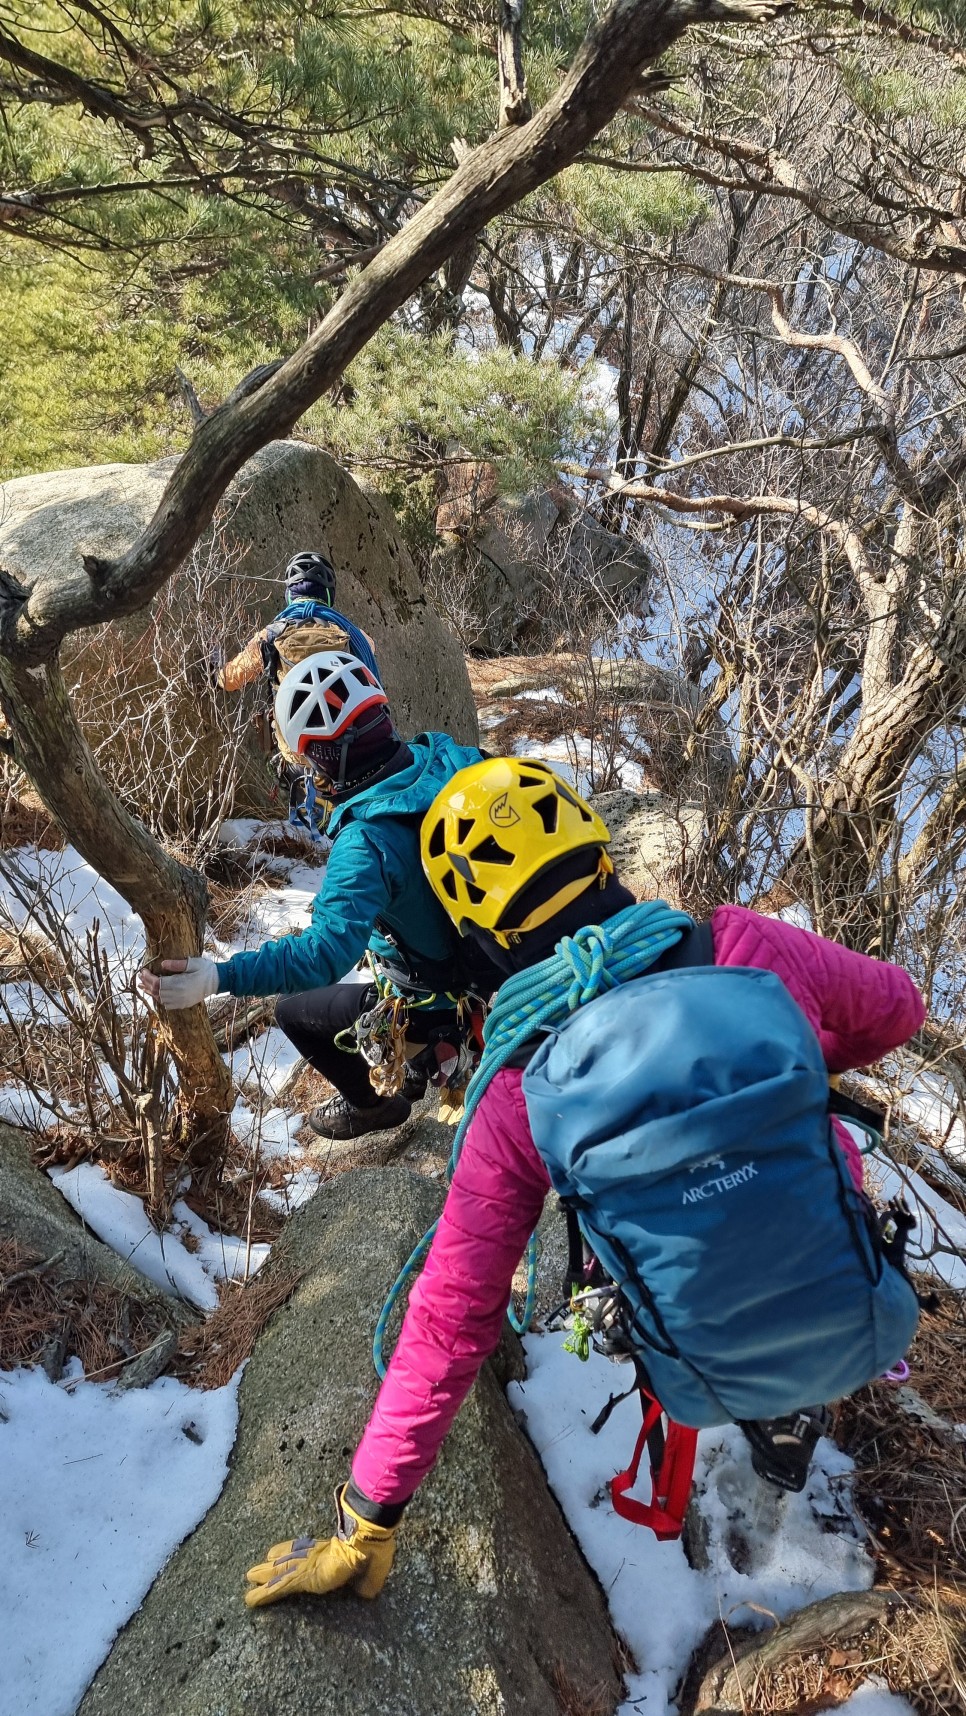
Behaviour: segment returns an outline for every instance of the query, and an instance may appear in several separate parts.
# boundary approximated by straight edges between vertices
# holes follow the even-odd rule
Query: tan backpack
[[[278,664],[277,671],[278,683],[295,666],[310,656],[322,651],[337,650],[353,653],[351,642],[345,629],[337,624],[314,621],[284,622],[272,641]]]

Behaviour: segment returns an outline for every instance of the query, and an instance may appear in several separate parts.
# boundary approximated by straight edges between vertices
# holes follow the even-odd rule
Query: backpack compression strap
[[[641,1389],[643,1422],[629,1467],[611,1480],[609,1487],[614,1511],[632,1522],[650,1528],[658,1540],[667,1541],[680,1538],[691,1491],[698,1432],[668,1419],[666,1433],[662,1427],[663,1409],[658,1401]],[[649,1453],[652,1483],[652,1501],[645,1505],[626,1494],[636,1483],[645,1446]]]

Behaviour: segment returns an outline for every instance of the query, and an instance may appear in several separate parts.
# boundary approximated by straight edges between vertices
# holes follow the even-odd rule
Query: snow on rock
[[[606,1591],[614,1625],[629,1642],[640,1671],[630,1677],[624,1716],[668,1716],[676,1687],[697,1644],[716,1618],[754,1625],[764,1610],[779,1616],[839,1591],[868,1589],[874,1573],[846,1500],[846,1480],[852,1464],[831,1442],[822,1440],[806,1491],[801,1496],[783,1496],[754,1476],[745,1439],[736,1426],[702,1432],[695,1478],[699,1510],[707,1527],[709,1568],[701,1572],[689,1565],[681,1542],[661,1543],[647,1530],[618,1517],[611,1506],[606,1483],[628,1464],[640,1424],[633,1399],[616,1410],[597,1437],[588,1428],[609,1396],[627,1385],[624,1372],[594,1353],[586,1365],[563,1351],[561,1335],[527,1336],[527,1381],[510,1386],[511,1403],[526,1414],[527,1428],[570,1525]]]
[[[50,1178],[88,1227],[109,1246],[165,1292],[181,1296],[202,1309],[212,1309],[219,1303],[216,1288],[199,1255],[189,1252],[174,1234],[159,1235],[147,1219],[141,1199],[116,1187],[100,1167],[86,1161],[71,1170],[49,1169]]]
[[[70,845],[60,852],[42,851],[32,846],[19,848],[11,854],[23,879],[43,898],[48,912],[53,911],[62,917],[73,939],[83,946],[87,932],[99,923],[101,946],[106,952],[113,980],[123,982],[143,951],[144,938],[141,920],[124,899]],[[17,926],[28,924],[36,932],[37,926],[30,913],[7,886],[3,891],[3,906]]]
[[[258,1038],[248,1040],[231,1054],[229,1063],[234,1084],[240,1087],[256,1087],[259,1092],[274,1097],[290,1077],[301,1058],[294,1045],[277,1026],[273,1025]]]
[[[905,1167],[900,1170],[882,1153],[875,1151],[864,1157],[869,1190],[881,1203],[903,1195],[912,1202],[918,1225],[907,1244],[907,1254],[913,1268],[926,1268],[950,1287],[961,1289],[966,1286],[966,1215],[942,1198],[916,1171]]]
[[[914,1716],[913,1708],[904,1698],[893,1693],[879,1680],[873,1679],[863,1683],[845,1702],[836,1707],[838,1716]]]
[[[0,1374],[0,1465],[3,1471],[4,1506],[0,1518],[0,1706],[5,1716],[70,1716],[121,1628],[142,1600],[162,1565],[217,1499],[227,1474],[227,1460],[236,1434],[238,1372],[228,1386],[199,1393],[168,1377],[147,1388],[115,1393],[109,1384],[81,1383],[73,1388],[51,1383],[41,1369]]]

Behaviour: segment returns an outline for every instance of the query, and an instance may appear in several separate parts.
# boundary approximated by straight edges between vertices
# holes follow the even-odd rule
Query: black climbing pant
[[[370,1081],[368,1066],[363,1056],[338,1047],[334,1039],[352,1027],[359,1015],[373,1006],[377,998],[376,986],[362,983],[340,983],[331,986],[278,997],[275,1014],[276,1022],[303,1057],[354,1107],[367,1107],[377,1100]],[[427,1041],[426,1028],[444,1025],[456,1019],[452,1010],[427,1012],[415,1010],[411,1016],[407,1041],[420,1046]]]

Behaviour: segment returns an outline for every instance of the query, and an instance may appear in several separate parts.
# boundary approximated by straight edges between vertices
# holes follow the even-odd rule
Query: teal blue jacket
[[[310,927],[218,964],[219,988],[239,997],[297,992],[330,985],[345,977],[369,947],[377,954],[391,951],[390,945],[375,927],[377,919],[387,927],[417,979],[421,960],[450,962],[460,939],[432,892],[421,868],[418,822],[447,781],[461,769],[481,760],[480,750],[460,745],[444,733],[427,733],[410,742],[413,764],[362,792],[334,811],[328,828],[334,839],[322,886],[313,903]]]

